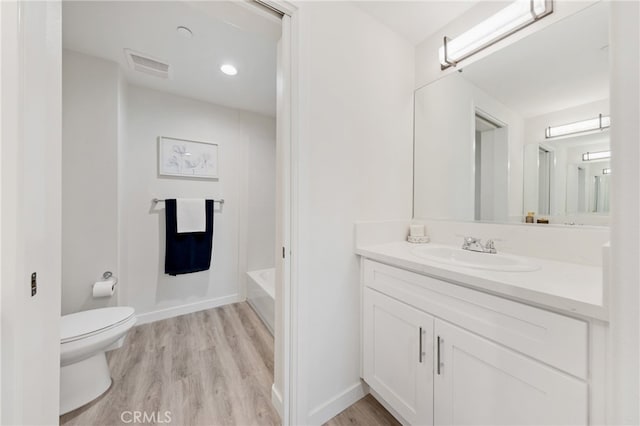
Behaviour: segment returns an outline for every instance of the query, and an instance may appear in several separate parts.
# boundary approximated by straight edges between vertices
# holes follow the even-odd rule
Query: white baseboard
[[[280,417],[280,418],[282,422],[283,416],[283,409],[284,409],[282,396],[278,390],[276,389],[275,384],[275,382],[272,386],[272,393],[271,391],[272,399],[272,404],[276,410]]]
[[[175,306],[155,311],[147,312],[136,315],[137,319],[136,325],[140,325],[174,317],[191,313],[209,309],[225,305],[239,302],[241,300],[238,294],[210,299],[200,301],[182,305]]]
[[[323,424],[365,396],[367,392],[366,391],[365,386],[360,380],[337,395],[310,411],[306,424]]]

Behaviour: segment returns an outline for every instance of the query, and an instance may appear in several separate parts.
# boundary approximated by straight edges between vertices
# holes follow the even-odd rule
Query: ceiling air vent
[[[170,78],[170,73],[169,75],[170,68],[169,64],[158,59],[129,49],[124,49],[127,59],[129,65],[133,70],[152,75],[166,79]]]

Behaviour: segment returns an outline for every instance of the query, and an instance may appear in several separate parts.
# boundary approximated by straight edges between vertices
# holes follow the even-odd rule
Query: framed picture
[[[159,175],[209,179],[218,179],[218,152],[219,146],[215,143],[194,141],[161,136],[158,139],[159,161]]]

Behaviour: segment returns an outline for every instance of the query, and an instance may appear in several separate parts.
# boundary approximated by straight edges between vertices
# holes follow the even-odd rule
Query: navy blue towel
[[[177,233],[177,218],[176,199],[169,199],[165,200],[166,230],[165,274],[174,275],[190,273],[207,270],[210,268],[213,244],[213,200],[206,200],[205,206],[206,212],[206,228],[205,232],[182,233]]]

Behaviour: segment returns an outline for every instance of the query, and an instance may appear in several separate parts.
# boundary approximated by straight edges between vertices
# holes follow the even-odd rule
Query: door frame
[[[254,0],[283,14],[283,49],[286,53],[283,64],[288,80],[284,82],[287,89],[284,97],[285,113],[282,121],[286,129],[284,141],[288,159],[285,165],[284,200],[285,216],[284,220],[283,239],[287,255],[284,262],[283,309],[283,359],[282,422],[286,425],[296,423],[297,368],[298,360],[296,319],[298,315],[297,306],[297,225],[298,221],[296,188],[297,184],[297,130],[296,126],[298,81],[296,72],[298,60],[296,47],[298,19],[297,8],[287,1],[279,0]],[[0,29],[3,34],[3,53],[0,59],[0,70],[1,88],[17,88],[11,83],[21,79],[28,70],[20,69],[14,61],[21,57],[31,40],[14,36],[17,28],[22,35],[36,29],[28,26],[34,22],[23,22],[16,10],[22,7],[23,2],[0,3]],[[17,376],[6,369],[4,361],[0,366],[1,391],[0,410],[3,420],[18,419],[21,411],[15,404],[21,407],[28,402],[22,398],[30,392],[14,380]],[[21,99],[18,90],[2,91],[2,103],[0,109],[0,121],[5,129],[2,133],[2,154],[19,149],[20,141],[6,129],[9,123],[22,123],[24,117],[21,110],[13,110],[7,107]],[[16,260],[15,250],[7,250],[11,237],[18,237],[10,224],[15,215],[9,214],[3,209],[0,218],[0,252],[2,259],[0,265],[3,278],[9,274],[15,277],[16,269],[7,270],[7,264]],[[1,311],[3,320],[3,328],[7,327],[6,315],[11,315],[11,335],[18,338],[21,334],[16,326],[29,327],[34,325],[13,320],[14,309],[2,309],[11,306],[18,289],[3,279]],[[14,199],[13,194],[21,192],[21,182],[8,182],[3,179],[0,195],[0,203],[4,208]],[[3,329],[0,351],[3,359],[15,349],[7,346],[6,333]],[[60,28],[61,22],[52,15],[47,15],[42,23],[51,28]],[[59,375],[56,380],[41,384],[43,388],[59,389]],[[59,344],[54,347],[39,348],[38,353],[43,350],[55,356],[59,350]],[[50,413],[42,413],[42,423],[49,423],[57,419],[46,418]],[[52,55],[62,58],[62,48]],[[47,5],[55,4],[61,7],[60,0],[54,0]],[[4,167],[0,170],[5,178],[8,171]],[[8,161],[6,157],[0,159],[3,167]],[[50,396],[57,402],[57,392],[53,392]],[[34,41],[41,35],[35,30]],[[16,390],[22,390],[21,395],[17,394]],[[26,95],[34,95],[32,90]],[[9,54],[4,47],[10,48]],[[58,294],[60,283],[58,278]]]
[[[61,4],[59,0],[46,2],[32,2],[26,1],[0,2],[0,90],[1,94],[0,119],[2,125],[0,135],[0,202],[2,206],[0,229],[1,314],[0,365],[1,373],[0,394],[1,424],[50,424],[58,422],[59,408],[60,339],[59,332],[61,284],[61,61]]]
[[[278,66],[282,72],[282,103],[277,115],[278,128],[282,129],[282,136],[277,138],[283,152],[282,172],[282,186],[276,188],[276,199],[281,203],[280,208],[283,216],[275,218],[282,224],[281,235],[276,237],[276,241],[282,241],[282,328],[281,332],[282,342],[275,341],[282,349],[282,359],[283,389],[276,389],[276,377],[272,390],[272,401],[280,413],[283,425],[299,424],[298,418],[298,367],[299,363],[298,334],[298,266],[297,262],[298,244],[298,199],[297,195],[298,181],[298,131],[297,127],[298,103],[298,90],[299,84],[297,72],[299,62],[297,45],[299,20],[297,7],[285,0],[252,0],[259,7],[266,7],[282,14],[282,26],[281,53]],[[277,329],[274,334],[278,336]]]

